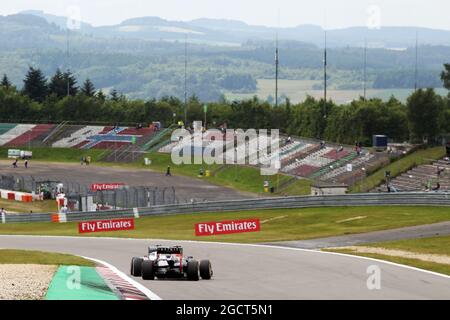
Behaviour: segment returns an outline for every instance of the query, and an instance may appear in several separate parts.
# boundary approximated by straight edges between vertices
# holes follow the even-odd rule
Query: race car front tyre
[[[202,279],[207,280],[211,279],[213,273],[210,261],[208,260],[201,260],[200,263],[200,275]]]
[[[131,263],[131,275],[136,277],[140,277],[142,274],[142,267],[143,259],[141,258],[133,257]]]
[[[188,280],[194,281],[198,281],[199,279],[199,265],[198,261],[194,260],[189,260],[187,263],[187,276]]]
[[[154,280],[155,276],[154,262],[149,260],[144,260],[142,263],[142,279],[145,280]]]

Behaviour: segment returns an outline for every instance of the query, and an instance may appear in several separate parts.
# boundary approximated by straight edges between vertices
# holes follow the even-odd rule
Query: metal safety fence
[[[380,193],[372,194],[355,194],[335,196],[317,196],[295,197],[265,198],[241,200],[207,202],[166,205],[159,205],[143,208],[88,212],[74,212],[66,215],[67,221],[86,221],[98,219],[108,219],[151,216],[163,215],[186,214],[206,212],[220,212],[271,209],[282,209],[324,207],[378,206],[450,206],[450,194],[444,193],[392,193],[386,194]],[[51,221],[51,214],[7,214],[5,218],[5,223],[30,222],[46,222]]]
[[[44,191],[47,199],[54,199],[57,193],[64,193],[67,198],[81,202],[81,197],[92,197],[92,203],[104,206],[116,209],[121,208],[150,207],[148,206],[175,204],[179,203],[176,193],[175,187],[167,187],[125,186],[118,189],[105,191],[92,191],[89,186],[79,182],[65,179],[60,179],[49,177],[10,175],[0,175],[0,189],[27,192],[39,194]]]

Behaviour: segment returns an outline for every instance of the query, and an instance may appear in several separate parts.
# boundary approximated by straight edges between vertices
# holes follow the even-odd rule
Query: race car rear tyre
[[[202,279],[207,280],[211,279],[213,273],[210,261],[208,260],[201,260],[200,263],[200,275]]]
[[[188,280],[194,281],[198,281],[199,279],[199,265],[198,261],[194,260],[189,260],[187,263],[187,276]]]
[[[142,263],[142,279],[145,280],[154,280],[155,276],[155,272],[154,263],[153,261],[145,260]]]
[[[142,274],[142,267],[143,259],[141,258],[133,257],[131,263],[131,275],[136,277],[140,277]]]

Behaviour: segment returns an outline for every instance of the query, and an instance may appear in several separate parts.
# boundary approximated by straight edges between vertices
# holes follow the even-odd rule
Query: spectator
[[[28,167],[28,160],[25,160],[24,165],[27,170]]]
[[[13,167],[15,168],[19,167],[17,166],[18,160],[19,159],[15,159],[15,161],[13,163]]]
[[[166,176],[172,176],[171,173],[171,167],[169,166],[167,167]]]
[[[64,205],[61,209],[61,213],[67,214],[68,213],[68,209],[66,205]]]
[[[439,191],[441,186],[439,182],[435,185],[437,186],[431,190],[435,191]]]
[[[0,215],[2,215],[6,214],[6,210],[5,212],[4,208],[1,208],[0,213]]]

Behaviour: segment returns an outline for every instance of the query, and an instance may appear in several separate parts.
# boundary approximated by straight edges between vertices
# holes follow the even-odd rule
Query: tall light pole
[[[416,35],[415,52],[415,69],[414,91],[416,92],[418,88],[418,30],[416,30]]]
[[[363,83],[363,93],[364,101],[366,101],[367,95],[366,96],[367,90],[367,39],[365,39],[364,42],[364,66]]]
[[[67,72],[66,70],[67,76],[67,96],[70,96],[70,80],[69,76],[70,64],[70,48],[69,44],[70,28],[67,28],[67,64]]]
[[[276,44],[275,63],[275,103],[275,107],[278,107],[278,86],[279,68],[279,48],[278,37],[278,33],[277,31],[276,40]]]
[[[184,116],[185,122],[184,124],[186,128],[187,126],[187,33],[185,36],[185,56],[184,80]]]
[[[324,102],[326,105],[327,99],[327,32],[325,29],[324,38]]]

